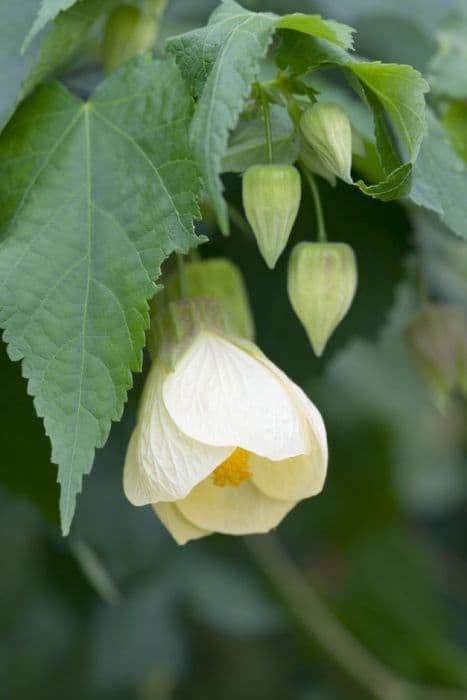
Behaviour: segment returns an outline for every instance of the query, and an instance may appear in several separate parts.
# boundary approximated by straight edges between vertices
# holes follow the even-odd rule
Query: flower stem
[[[272,132],[270,114],[270,107],[268,98],[266,93],[262,87],[258,83],[258,90],[263,111],[265,130],[267,147],[268,159],[269,164],[273,164],[273,149]]]
[[[250,536],[244,540],[259,569],[265,577],[276,596],[280,601],[291,619],[304,630],[308,637],[363,690],[377,700],[467,700],[467,692],[448,688],[437,688],[414,683],[407,681],[377,659],[349,632],[321,598],[310,582],[304,577],[275,537],[270,536]]]
[[[327,242],[327,237],[326,228],[324,218],[321,200],[316,182],[314,177],[310,170],[299,161],[300,166],[309,186],[313,199],[315,210],[317,226],[318,240],[320,242]]]

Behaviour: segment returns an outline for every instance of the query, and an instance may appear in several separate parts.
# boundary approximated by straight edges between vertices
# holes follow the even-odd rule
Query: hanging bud
[[[336,182],[336,177],[322,162],[318,154],[309,146],[307,141],[302,137],[300,140],[300,157],[304,164],[312,173],[321,177],[328,181],[331,186],[335,186]]]
[[[270,269],[274,268],[278,259],[286,245],[298,212],[301,196],[301,180],[297,169],[291,165],[274,165],[254,165],[247,169],[243,176],[243,203],[247,219],[253,231],[263,258]]]
[[[317,356],[321,355],[332,333],[346,314],[352,302],[357,286],[357,269],[354,251],[346,244],[340,243],[304,242],[295,246],[289,259],[288,280],[288,292],[292,307],[305,328],[314,351]]]
[[[187,297],[192,299],[201,298],[207,298],[216,301],[225,313],[227,326],[230,333],[250,340],[254,339],[254,324],[245,284],[240,270],[233,262],[225,258],[212,258],[203,260],[185,263],[184,270]],[[168,279],[166,287],[170,301],[177,299],[179,283],[175,273]]]
[[[151,49],[155,40],[157,29],[157,23],[155,17],[143,12],[139,8],[129,5],[120,5],[110,15],[105,30],[103,44],[103,61],[106,72],[111,72],[119,66],[140,53],[144,53]]]
[[[461,310],[453,306],[445,304],[427,304],[409,323],[404,331],[407,343],[420,374],[430,390],[436,404],[441,410],[445,410],[450,394],[457,388],[467,395],[467,329],[466,320]]]
[[[301,131],[306,141],[318,157],[325,169],[329,171],[347,183],[351,184],[352,142],[351,126],[348,117],[342,108],[337,105],[328,103],[316,103],[305,111],[300,120]]]

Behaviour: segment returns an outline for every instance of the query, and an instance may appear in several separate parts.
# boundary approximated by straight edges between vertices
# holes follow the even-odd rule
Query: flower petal
[[[271,499],[258,490],[250,481],[245,481],[238,487],[219,487],[214,485],[212,478],[208,477],[194,488],[186,498],[177,502],[176,506],[185,518],[198,527],[204,529],[226,534],[237,535],[266,532],[275,527],[295,505],[294,501]]]
[[[322,490],[325,479],[325,472],[322,468],[322,452],[318,449],[310,454],[297,456],[284,460],[274,462],[256,455],[250,455],[249,464],[252,475],[251,479],[257,488],[266,495],[272,498],[284,499],[296,501],[316,495]]]
[[[123,485],[126,498],[135,506],[141,506],[153,502],[153,483],[141,467],[138,456],[138,444],[140,437],[140,432],[138,427],[136,427],[130,439],[126,455],[123,476]]]
[[[139,467],[149,480],[146,484],[146,499],[143,503],[155,503],[159,501],[171,501],[181,499],[231,454],[235,446],[215,446],[196,441],[184,434],[175,424],[166,410],[162,395],[162,388],[168,372],[160,362],[155,362],[146,381],[146,388],[141,403],[138,427],[137,456]],[[138,483],[143,484],[142,474]],[[143,498],[143,492],[140,488],[139,494]]]
[[[186,544],[188,541],[198,539],[212,534],[211,532],[197,527],[185,519],[174,503],[165,503],[161,502],[153,506],[154,511],[165,527],[179,545]]]
[[[268,458],[277,460],[308,452],[308,430],[296,402],[292,401],[290,395],[281,378],[273,373],[250,353],[227,339],[211,332],[204,331],[199,334],[164,382],[163,393],[165,404],[170,415],[179,428],[187,435],[200,442],[213,445],[234,445]]]
[[[235,343],[251,354],[273,373],[276,377],[280,379],[303,411],[303,415],[312,433],[311,453],[316,447],[316,440],[321,450],[324,472],[326,472],[328,457],[328,451],[326,431],[322,416],[317,408],[301,388],[296,384],[280,369],[265,356],[255,344],[247,340],[240,339],[236,339]]]
[[[168,372],[155,362],[148,377],[139,413],[139,422],[130,440],[125,461],[124,478],[124,490],[129,501],[135,505],[144,505],[162,501],[170,501],[182,498],[233,451],[232,447],[215,447],[199,443],[185,436],[172,421],[165,408],[162,398],[162,383]]]

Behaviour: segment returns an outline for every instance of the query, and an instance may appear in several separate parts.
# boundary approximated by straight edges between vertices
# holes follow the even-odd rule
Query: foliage
[[[367,691],[336,650],[332,653],[303,622],[313,616],[312,595],[297,618],[286,586],[280,591],[242,541],[218,536],[177,549],[148,508],[134,509],[123,499],[121,472],[148,364],[145,348],[148,330],[167,296],[203,294],[220,299],[242,336],[253,336],[262,350],[313,398],[325,418],[330,448],[329,475],[324,493],[291,512],[278,534],[325,608],[377,664],[413,682],[414,700],[433,697],[426,685],[443,686],[433,698],[467,697],[465,578],[466,538],[465,400],[457,393],[441,416],[417,374],[404,341],[404,329],[426,299],[467,309],[467,172],[466,1],[275,0],[169,1],[156,47],[106,75],[102,63],[103,38],[108,14],[127,3],[158,16],[163,0],[3,0],[0,29],[0,319],[5,345],[0,355],[2,435],[0,510],[1,600],[0,697],[24,700],[47,688],[47,698],[106,700],[190,698],[335,700],[367,697]],[[352,307],[329,341],[322,358],[315,358],[287,297],[287,262],[294,244],[317,239],[321,206],[329,241],[351,245],[358,264],[358,287]],[[303,172],[301,205],[289,242],[273,272],[265,267],[242,209],[241,178],[248,167],[268,163],[294,165]],[[310,191],[299,118],[315,101],[339,104],[352,125],[352,183],[337,182],[316,165]],[[190,255],[184,278],[176,262]],[[75,513],[75,499],[92,468]],[[244,276],[251,312],[238,268]]]

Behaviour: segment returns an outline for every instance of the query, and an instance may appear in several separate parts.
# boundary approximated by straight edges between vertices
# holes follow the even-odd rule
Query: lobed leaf
[[[0,201],[2,242],[0,248],[0,321],[11,359],[23,361],[23,374],[52,443],[52,460],[57,463],[61,494],[60,505],[63,533],[68,533],[82,479],[91,469],[95,448],[105,444],[112,421],[120,418],[128,389],[132,383],[131,371],[139,371],[148,317],[148,300],[154,293],[162,261],[175,250],[185,252],[198,243],[191,223],[197,212],[198,175],[188,147],[188,126],[192,108],[189,93],[174,62],[140,58],[128,64],[104,81],[85,104],[56,84],[42,86],[21,107],[0,138]]]

